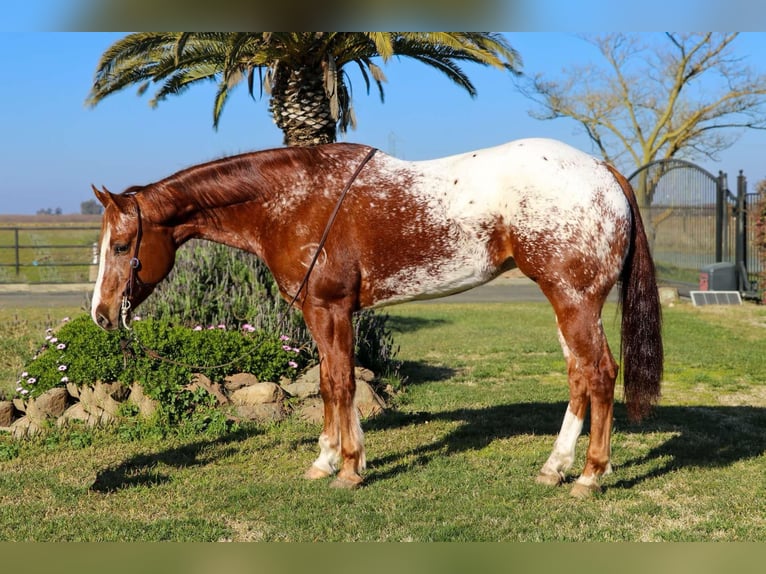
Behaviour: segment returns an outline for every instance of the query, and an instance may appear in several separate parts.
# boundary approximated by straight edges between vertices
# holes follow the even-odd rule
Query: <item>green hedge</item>
[[[117,381],[129,386],[135,381],[140,382],[148,396],[162,401],[179,392],[189,383],[194,372],[201,371],[214,381],[236,372],[250,372],[262,380],[278,381],[282,377],[292,377],[310,361],[309,354],[292,345],[290,341],[257,331],[248,325],[236,330],[227,329],[224,325],[192,328],[173,325],[163,320],[148,319],[133,322],[133,331],[136,341],[125,340],[126,332],[106,332],[95,325],[87,314],[66,323],[55,332],[49,331],[39,352],[25,367],[16,390],[22,397],[35,397],[49,389],[69,382],[79,385],[90,384],[98,380],[109,382]],[[170,360],[160,360],[151,356],[142,347]]]

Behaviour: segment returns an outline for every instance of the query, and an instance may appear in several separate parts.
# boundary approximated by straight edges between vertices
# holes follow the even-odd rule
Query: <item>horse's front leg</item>
[[[324,427],[319,439],[320,454],[306,473],[306,477],[312,479],[323,478],[339,471],[333,486],[352,488],[358,486],[363,481],[361,473],[366,467],[363,433],[353,401],[355,392],[352,314],[350,306],[337,305],[325,307],[304,304],[304,317],[317,345],[320,358],[320,390],[324,405]]]

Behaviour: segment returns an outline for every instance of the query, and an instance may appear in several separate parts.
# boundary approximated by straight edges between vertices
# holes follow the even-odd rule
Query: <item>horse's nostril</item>
[[[100,327],[106,330],[110,329],[111,325],[111,323],[108,318],[104,316],[105,315],[99,313],[97,316],[97,322]]]

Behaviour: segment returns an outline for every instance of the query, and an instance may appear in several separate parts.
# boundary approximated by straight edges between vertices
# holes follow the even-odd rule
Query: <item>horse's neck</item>
[[[251,224],[265,217],[265,211],[259,208],[257,197],[249,201],[245,198],[211,202],[208,195],[204,193],[204,186],[199,186],[199,189],[188,189],[181,193],[174,193],[163,201],[163,215],[161,224],[172,229],[175,244],[179,246],[191,239],[203,239],[250,251],[258,254],[259,239],[256,234],[261,226]],[[243,222],[251,223],[246,226]]]

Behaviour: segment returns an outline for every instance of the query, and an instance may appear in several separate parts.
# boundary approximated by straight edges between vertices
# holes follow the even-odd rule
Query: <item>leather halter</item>
[[[126,329],[130,330],[127,320],[131,305],[130,299],[132,298],[135,286],[143,285],[137,273],[141,267],[141,263],[138,257],[140,248],[140,244],[142,237],[142,220],[140,208],[138,201],[134,195],[130,195],[134,198],[134,203],[137,219],[137,229],[132,257],[129,261],[129,276],[122,294],[122,299],[120,311],[121,322]]]

